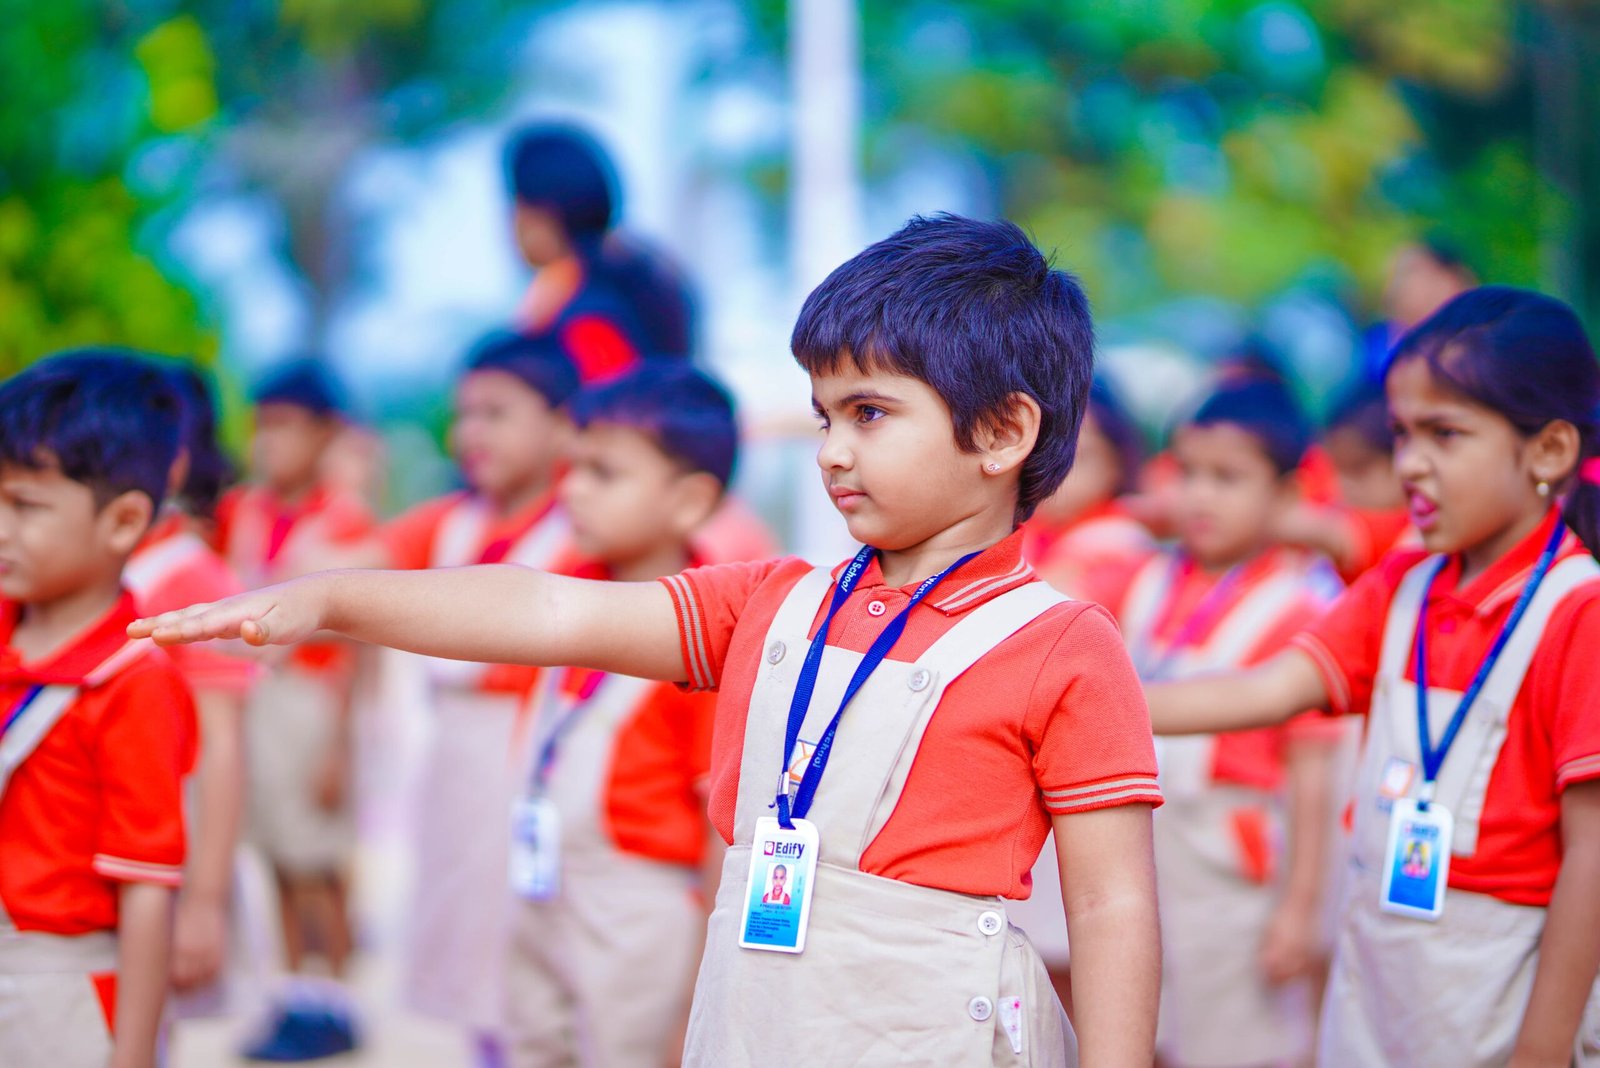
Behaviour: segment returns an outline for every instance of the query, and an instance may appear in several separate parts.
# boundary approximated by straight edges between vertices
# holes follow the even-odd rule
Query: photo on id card
[[[761,817],[757,822],[740,926],[740,947],[779,952],[800,953],[804,947],[815,871],[818,837],[814,827],[807,820],[795,819],[793,829],[784,829],[772,817]]]
[[[1435,920],[1441,915],[1448,874],[1453,824],[1447,810],[1435,803],[1423,810],[1414,799],[1402,798],[1394,802],[1385,857],[1380,907],[1383,911],[1422,919]]]

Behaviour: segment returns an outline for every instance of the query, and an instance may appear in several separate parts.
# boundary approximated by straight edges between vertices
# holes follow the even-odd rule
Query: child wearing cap
[[[287,986],[260,1036],[250,1044],[249,1054],[276,1059],[299,1059],[351,1050],[356,1042],[352,1010],[342,985],[352,941],[347,897],[354,842],[353,809],[348,784],[352,757],[349,707],[354,669],[353,651],[345,643],[324,640],[306,644],[269,663],[250,697],[246,718],[248,775],[247,815],[250,837],[271,867],[278,893],[285,962],[294,980]],[[312,571],[369,536],[374,522],[364,503],[325,479],[322,459],[345,425],[339,389],[321,362],[307,357],[284,364],[266,376],[253,393],[255,424],[251,448],[253,482],[230,491],[220,502],[216,522],[216,547],[247,587],[259,587]],[[307,956],[316,950],[326,959],[328,979],[307,976]]]
[[[418,783],[417,878],[408,921],[409,944],[404,977],[405,998],[412,1008],[461,1027],[472,1037],[482,1064],[498,1063],[503,1035],[507,836],[501,832],[520,783],[520,766],[513,755],[526,725],[526,701],[539,673],[531,667],[430,659],[425,666],[432,731]],[[390,567],[416,569],[503,563],[551,569],[567,557],[570,526],[555,497],[556,476],[572,431],[562,407],[578,387],[578,372],[554,340],[498,332],[475,345],[456,388],[451,444],[468,488],[421,504],[385,526],[379,535]]]
[[[0,1063],[12,1068],[152,1068],[169,975],[173,890],[182,882],[185,853],[181,782],[195,758],[194,708],[183,680],[167,657],[147,642],[127,640],[126,627],[138,615],[122,584],[122,570],[159,508],[179,445],[179,400],[160,369],[125,354],[86,350],[45,359],[0,385],[0,678]]]
[[[661,1063],[663,1051],[680,1042],[722,852],[704,813],[715,700],[707,693],[685,693],[669,683],[577,669],[547,672],[536,702],[532,750],[524,772],[521,811],[550,820],[552,856],[542,857],[521,840],[514,844],[513,889],[522,899],[515,909],[508,978],[511,1063],[518,1068],[570,1064],[594,1066]],[[685,365],[649,363],[621,378],[578,395],[570,405],[577,428],[570,469],[560,485],[585,577],[641,583],[677,573],[696,562],[691,538],[716,508],[732,474],[738,442],[733,405],[720,386]],[[549,862],[545,874],[529,867],[536,859]]]
[[[792,339],[823,431],[817,460],[824,487],[864,549],[831,572],[795,559],[694,569],[655,583],[594,582],[505,566],[430,573],[337,572],[143,622],[134,631],[174,642],[240,635],[255,643],[298,642],[320,628],[437,655],[583,667],[719,690],[708,813],[728,848],[695,992],[684,1063],[711,1066],[800,1058],[816,1063],[1150,1064],[1159,966],[1150,811],[1160,800],[1147,714],[1116,628],[1104,610],[1058,595],[1022,561],[1019,525],[1069,470],[1091,376],[1093,334],[1085,295],[1011,224],[942,216],[917,220],[842,265],[807,299]],[[1075,1036],[1024,933],[1006,922],[1003,898],[1028,896],[1028,873],[1050,829],[1058,842],[1065,909],[1074,949]],[[790,905],[761,902],[780,863]]]

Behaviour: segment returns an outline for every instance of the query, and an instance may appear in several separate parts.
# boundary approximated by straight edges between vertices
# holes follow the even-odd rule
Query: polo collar
[[[1003,593],[1034,580],[1036,575],[1023,556],[1024,532],[1019,528],[999,542],[984,550],[948,575],[934,592],[936,598],[924,603],[947,615],[957,615],[978,607]],[[880,561],[875,554],[857,584],[857,591],[885,587]],[[901,587],[899,592],[910,598],[920,581]],[[832,574],[836,581],[849,562],[845,561],[834,568]]]
[[[10,642],[21,611],[20,606],[10,601],[0,603],[0,682],[17,681],[28,683],[81,685],[128,643],[127,626],[139,617],[131,594],[124,591],[117,602],[109,611],[61,648],[39,663],[24,663]]]
[[[1436,579],[1433,596],[1449,598],[1465,605],[1480,615],[1487,615],[1518,597],[1549,540],[1559,516],[1557,509],[1551,508],[1539,525],[1509,551],[1461,588],[1457,589],[1463,562],[1460,553],[1450,554]],[[1569,530],[1556,557],[1558,561],[1585,549]]]

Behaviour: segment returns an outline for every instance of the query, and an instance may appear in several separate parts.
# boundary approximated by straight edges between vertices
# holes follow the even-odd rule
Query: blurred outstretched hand
[[[302,579],[245,593],[216,602],[199,604],[153,617],[139,619],[128,626],[128,635],[132,638],[152,637],[158,644],[169,645],[238,638],[252,646],[287,645],[304,640],[320,628],[320,614],[313,580]]]

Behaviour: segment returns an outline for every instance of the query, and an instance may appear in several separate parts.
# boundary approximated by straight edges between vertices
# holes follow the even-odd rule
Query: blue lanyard
[[[0,726],[0,738],[3,738],[26,711],[43,690],[44,686],[40,684],[31,687],[14,707]]]
[[[1566,525],[1558,518],[1551,536],[1511,612],[1469,685],[1436,748],[1431,742],[1428,708],[1427,648],[1426,641],[1428,599],[1443,562],[1430,575],[1419,610],[1415,642],[1417,705],[1419,739],[1423,776],[1423,794],[1420,807],[1424,808],[1431,799],[1433,785],[1445,759],[1469,713],[1509,640],[1553,563],[1566,532]]]
[[[1213,622],[1219,609],[1238,581],[1244,565],[1240,564],[1230,568],[1204,596],[1184,621],[1176,635],[1161,648],[1153,663],[1146,666],[1157,644],[1153,632],[1163,621],[1159,614],[1150,623],[1151,634],[1140,636],[1135,664],[1140,677],[1146,681],[1162,681],[1173,660],[1198,634],[1207,623]],[[1169,598],[1176,586],[1183,562],[1181,557],[1175,556],[1169,566],[1167,593]]]
[[[792,808],[786,787],[789,761],[811,702],[831,624],[836,614],[853,591],[876,552],[871,546],[864,546],[838,579],[826,616],[808,648],[792,699],[787,723],[779,790],[775,802],[781,827],[792,830],[794,818],[803,818],[808,812],[827,765],[835,735],[846,707],[891,650],[905,629],[910,613],[946,576],[978,555],[976,551],[961,558],[917,587],[905,608],[888,624],[869,648],[848,683],[838,709],[816,745],[796,793]]]
[[[583,687],[573,704],[545,738],[535,761],[530,785],[532,794],[536,796],[542,792],[558,754],[560,742],[577,722],[593,700],[605,678],[605,673],[594,677],[592,684]]]

